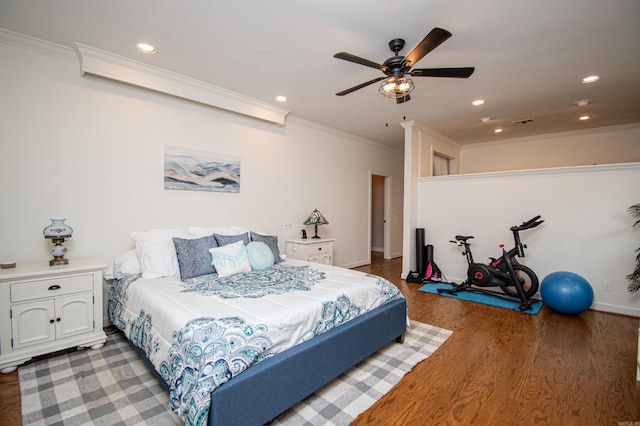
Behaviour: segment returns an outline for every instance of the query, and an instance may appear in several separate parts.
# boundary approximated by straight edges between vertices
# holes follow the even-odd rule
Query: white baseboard
[[[640,317],[640,308],[630,308],[621,306],[602,303],[594,302],[590,308],[593,310],[612,313],[636,317]]]
[[[358,261],[346,264],[339,265],[335,265],[333,266],[337,266],[350,269],[355,268],[362,266],[370,265],[372,261],[368,260],[361,260],[359,261]],[[402,252],[398,252],[396,253],[392,253],[391,256],[392,259],[400,257],[402,257]],[[403,280],[405,277],[400,276]]]
[[[363,260],[359,261],[346,264],[340,265],[334,265],[337,266],[349,269],[356,268],[361,266],[365,266],[370,264],[372,263],[368,260]]]
[[[590,308],[591,309],[597,311],[619,314],[623,315],[636,317],[640,317],[640,308],[631,308],[615,305],[608,304],[604,303],[594,302]],[[465,280],[460,278],[454,277],[444,277],[447,282],[459,283]],[[539,292],[534,298],[542,299]],[[401,278],[406,279],[406,276]]]

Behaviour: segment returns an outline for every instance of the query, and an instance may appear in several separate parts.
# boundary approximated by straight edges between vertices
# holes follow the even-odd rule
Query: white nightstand
[[[335,239],[316,239],[311,238],[307,239],[295,239],[287,240],[287,256],[291,258],[311,262],[333,265],[333,246]]]
[[[8,373],[15,370],[17,366],[36,356],[76,346],[96,349],[102,347],[106,341],[106,335],[103,330],[102,272],[106,265],[94,259],[71,260],[68,265],[49,266],[48,263],[19,266],[12,269],[0,270],[0,373]]]

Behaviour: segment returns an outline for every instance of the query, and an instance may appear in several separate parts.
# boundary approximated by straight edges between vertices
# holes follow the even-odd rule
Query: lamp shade
[[[54,218],[50,219],[52,223],[43,230],[44,237],[54,238],[52,237],[62,237],[67,238],[72,236],[73,230],[69,225],[65,224],[66,218]]]
[[[320,212],[316,209],[314,209],[314,210],[310,215],[305,221],[303,224],[306,225],[325,225],[330,223],[324,218],[324,217],[321,212]]]

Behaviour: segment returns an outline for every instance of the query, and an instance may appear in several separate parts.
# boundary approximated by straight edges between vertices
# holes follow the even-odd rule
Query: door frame
[[[379,173],[369,170],[369,175],[368,184],[369,188],[368,193],[368,224],[367,231],[368,239],[367,246],[368,248],[367,259],[370,264],[371,260],[372,236],[371,230],[373,210],[372,205],[373,184],[372,181],[374,175],[380,176],[384,178],[384,190],[383,213],[383,219],[384,223],[383,236],[384,242],[383,255],[384,259],[391,259],[390,235],[391,223],[391,204],[390,200],[392,199],[392,176],[385,173]]]

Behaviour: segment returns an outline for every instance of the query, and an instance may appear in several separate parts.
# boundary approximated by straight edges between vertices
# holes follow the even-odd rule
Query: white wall
[[[640,162],[640,122],[631,125],[613,126],[579,131],[565,132],[525,138],[509,139],[497,142],[464,145],[460,151],[460,173],[476,173],[498,171],[605,164]]]
[[[335,264],[356,267],[369,259],[368,224],[370,172],[392,176],[391,248],[394,253],[402,252],[403,153],[289,116],[284,127],[105,79],[80,76],[79,63],[71,49],[28,41],[26,47],[0,42],[0,91],[4,100],[0,105],[0,193],[3,199],[0,214],[3,242],[0,246],[0,260],[14,260],[21,264],[43,262],[49,259],[50,242],[42,237],[42,229],[49,224],[49,217],[65,217],[76,232],[66,244],[69,259],[95,257],[107,262],[133,246],[129,236],[132,231],[155,228],[222,225],[235,224],[279,235],[281,251],[285,249],[284,239],[299,236],[303,220],[317,207],[331,223],[319,229],[320,236],[335,238]],[[163,189],[163,151],[165,144],[240,156],[242,173],[240,194],[192,191],[172,191]],[[284,223],[292,224],[292,230],[284,230]]]
[[[420,164],[419,177],[428,177],[433,176],[433,158],[435,154],[445,158],[449,159],[449,174],[458,174],[461,154],[461,146],[456,142],[428,128],[423,126],[418,123],[414,123],[419,134],[420,148]]]
[[[401,277],[406,278],[409,272],[417,270],[415,256],[416,248],[415,229],[422,227],[418,224],[418,205],[420,201],[420,195],[418,191],[418,178],[433,176],[433,156],[435,152],[450,159],[450,173],[454,174],[458,173],[460,148],[457,143],[418,122],[410,121],[401,124],[405,130],[404,198],[403,243],[403,260]],[[434,198],[429,201],[433,205],[439,205],[439,200]]]
[[[492,143],[465,145],[458,150],[460,175],[444,177],[429,177],[432,153],[449,149],[447,155],[456,159],[456,143],[440,136],[418,122],[405,123],[405,202],[403,276],[416,269],[415,250],[415,228],[426,228],[426,244],[434,245],[436,262],[451,281],[463,281],[467,265],[458,247],[448,242],[457,234],[475,235],[474,253],[478,262],[499,254],[499,244],[513,242],[509,227],[542,213],[547,222],[539,228],[523,234],[523,240],[531,246],[523,263],[534,268],[541,280],[552,271],[569,270],[581,274],[593,284],[595,295],[594,309],[640,316],[640,294],[632,295],[626,292],[626,275],[633,270],[638,234],[630,229],[633,220],[625,210],[640,199],[640,174],[640,124],[593,129],[586,131],[551,134]],[[603,292],[604,280],[613,282],[613,292]]]
[[[417,226],[426,229],[426,244],[434,245],[434,260],[449,280],[460,281],[466,277],[466,262],[460,248],[448,242],[457,234],[476,236],[471,240],[475,261],[484,262],[491,256],[498,257],[500,242],[512,247],[513,239],[509,227],[524,222],[539,213],[545,221],[541,226],[521,233],[522,242],[529,245],[522,263],[533,269],[541,280],[551,272],[563,270],[578,273],[590,282],[595,292],[594,309],[631,315],[640,316],[640,294],[632,295],[627,292],[625,276],[633,271],[635,260],[635,251],[640,245],[640,231],[632,229],[634,219],[627,212],[628,207],[640,201],[640,163],[591,166],[422,178],[418,180]],[[603,281],[613,282],[613,292],[603,292]]]

